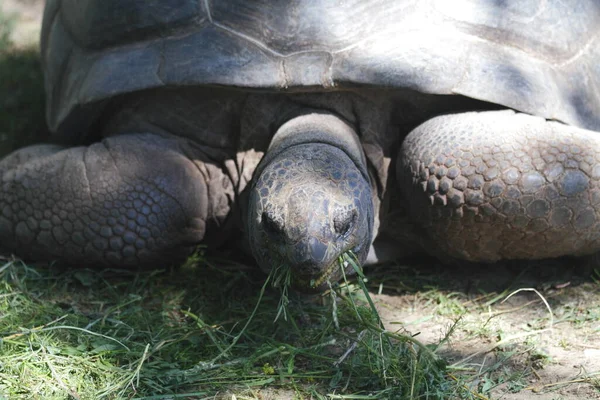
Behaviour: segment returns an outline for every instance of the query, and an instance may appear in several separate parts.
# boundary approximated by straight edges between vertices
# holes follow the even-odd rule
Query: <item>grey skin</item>
[[[283,124],[273,138],[266,155],[255,172],[257,178],[250,192],[248,228],[251,247],[258,264],[265,266],[293,266],[294,283],[298,286],[326,287],[328,279],[334,282],[341,278],[338,260],[341,254],[352,251],[361,263],[365,261],[372,238],[374,214],[372,195],[366,162],[359,139],[351,127],[334,115],[312,113],[296,117]]]
[[[180,261],[198,244],[231,245],[240,232],[264,271],[287,264],[299,289],[322,289],[341,274],[332,267],[341,253],[353,250],[361,263],[377,262],[418,248],[441,257],[487,262],[596,254],[600,249],[600,139],[595,131],[600,130],[600,4],[593,0],[572,3],[553,1],[411,0],[286,1],[47,0],[42,31],[42,54],[47,100],[47,120],[56,144],[34,146],[16,151],[0,161],[0,247],[27,259],[54,260],[85,266],[152,267]]]

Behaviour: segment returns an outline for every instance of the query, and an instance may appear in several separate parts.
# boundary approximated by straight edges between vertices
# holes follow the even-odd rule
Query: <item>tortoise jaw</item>
[[[352,274],[348,269],[349,267],[347,262],[339,262],[341,261],[337,258],[332,262],[318,274],[305,275],[297,274],[293,274],[292,284],[295,289],[304,292],[322,292],[330,288],[333,283],[337,283],[342,277],[342,276]],[[345,271],[341,271],[343,267]]]

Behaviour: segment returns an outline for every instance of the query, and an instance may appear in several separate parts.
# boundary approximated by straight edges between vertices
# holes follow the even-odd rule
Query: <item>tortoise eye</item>
[[[341,236],[347,236],[353,227],[355,223],[357,216],[357,212],[353,209],[354,210],[344,212],[339,214],[334,217],[334,228],[337,234]]]
[[[265,231],[271,234],[278,235],[284,233],[284,225],[283,221],[278,219],[270,212],[265,211],[262,215],[262,224]]]

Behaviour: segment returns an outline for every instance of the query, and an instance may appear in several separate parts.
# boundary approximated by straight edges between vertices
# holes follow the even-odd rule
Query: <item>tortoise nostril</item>
[[[284,221],[278,218],[271,212],[266,211],[262,213],[262,224],[265,230],[266,231],[271,234],[282,234],[284,231]]]
[[[357,213],[355,209],[344,211],[337,214],[334,218],[334,228],[337,234],[341,236],[345,236],[349,234],[355,223],[357,217]]]

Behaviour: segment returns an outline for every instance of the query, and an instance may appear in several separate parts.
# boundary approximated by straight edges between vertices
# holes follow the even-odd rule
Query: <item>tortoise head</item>
[[[268,273],[274,268],[289,268],[294,288],[304,291],[322,290],[328,287],[328,280],[333,283],[342,277],[338,259],[343,253],[352,251],[361,263],[365,260],[371,243],[374,217],[372,194],[367,172],[366,163],[358,138],[351,127],[335,116],[326,114],[306,114],[288,121],[277,131],[267,153],[257,169],[250,197],[248,227],[250,243],[254,255],[263,270]]]

